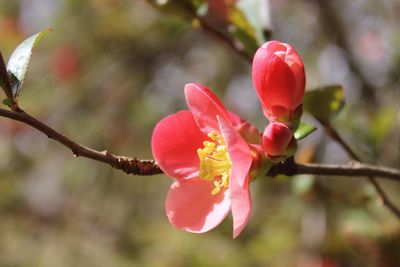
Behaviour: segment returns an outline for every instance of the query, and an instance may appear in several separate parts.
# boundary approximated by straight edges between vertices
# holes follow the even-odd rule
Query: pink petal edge
[[[230,206],[229,190],[226,190],[215,195],[210,195],[214,187],[212,182],[206,181],[199,178],[197,179],[193,179],[174,182],[171,186],[167,196],[166,206],[167,216],[170,222],[176,227],[183,230],[194,233],[204,233],[214,228],[222,222],[229,212]]]
[[[249,178],[247,175],[245,187],[240,187],[239,185],[231,184],[231,208],[233,219],[233,238],[236,238],[243,230],[247,224],[251,214],[252,203],[251,202],[251,194],[249,188]]]
[[[253,158],[249,146],[232,126],[222,118],[218,117],[221,131],[226,143],[228,147],[229,155],[232,162],[232,168],[230,177],[231,209],[233,220],[233,237],[236,238],[241,232],[243,230],[249,219],[251,211],[251,200],[249,188],[249,172]]]
[[[153,156],[156,161],[165,174],[170,177],[176,179],[190,179],[198,176],[200,163],[197,153],[197,149],[203,147],[203,141],[208,138],[198,128],[190,111],[184,110],[166,117],[157,124],[153,131],[151,143]]]
[[[228,112],[222,103],[214,93],[206,87],[202,85],[193,83],[190,83],[185,85],[185,94],[187,103],[189,108],[193,115],[197,125],[203,133],[207,134],[213,131],[219,131],[219,125],[217,120],[217,116],[221,117],[230,122],[230,118]]]

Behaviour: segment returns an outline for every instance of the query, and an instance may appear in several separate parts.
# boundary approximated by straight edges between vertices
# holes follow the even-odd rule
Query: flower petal
[[[246,225],[250,217],[252,204],[251,203],[251,197],[249,187],[249,176],[247,175],[246,180],[244,187],[240,186],[233,181],[230,185],[231,195],[231,208],[233,219],[233,238],[236,238],[242,231]]]
[[[291,70],[285,62],[278,56],[274,54],[265,54],[266,50],[259,49],[257,52],[256,57],[262,57],[262,60],[255,60],[253,63],[253,81],[256,88],[256,91],[262,103],[265,114],[265,109],[270,109],[274,106],[282,106],[289,110],[297,107],[292,98],[294,90],[296,87],[295,78]]]
[[[214,188],[213,182],[203,180],[199,178],[175,182],[171,185],[166,202],[166,210],[169,221],[176,227],[189,232],[198,233],[202,233],[210,230],[217,226],[228,215],[230,208],[229,190],[222,191],[216,195],[212,195],[211,192]]]
[[[206,134],[210,133],[212,131],[219,131],[219,125],[217,120],[217,116],[221,117],[230,122],[230,118],[228,112],[222,103],[214,93],[204,86],[199,84],[191,83],[185,86],[185,94],[187,103],[189,108],[192,113],[197,124],[201,131]]]
[[[176,179],[189,179],[198,176],[199,170],[199,158],[197,154],[197,149],[203,147],[203,140],[209,139],[198,128],[190,111],[180,111],[161,120],[156,126],[153,132],[151,144],[153,156],[156,161],[165,174]]]
[[[232,112],[229,112],[231,122],[235,130],[239,132],[239,133],[242,137],[247,143],[255,144],[259,144],[261,141],[261,134],[257,128],[253,125],[242,118],[236,114]]]
[[[261,48],[276,54],[276,55],[280,56],[283,61],[286,62],[292,71],[296,80],[297,88],[293,92],[293,99],[297,100],[299,106],[302,101],[304,95],[305,85],[305,76],[304,65],[302,60],[300,56],[297,52],[291,45],[277,41],[271,41],[265,43]]]
[[[243,229],[247,223],[251,212],[251,203],[249,187],[249,173],[253,158],[249,146],[236,130],[234,129],[232,125],[223,119],[218,117],[221,131],[228,148],[229,155],[232,163],[229,188],[231,193],[231,208],[233,220],[233,236],[237,237]]]
[[[287,149],[289,144],[293,137],[293,133],[290,128],[286,125],[282,123],[278,122],[273,122],[268,124],[264,131],[262,139],[262,143],[264,151],[270,156],[274,157],[284,155]]]
[[[232,180],[232,174],[239,185],[243,187],[245,183],[246,175],[248,174],[253,158],[248,143],[240,136],[239,132],[235,130],[233,126],[222,118],[218,117],[220,128],[223,137],[228,148],[229,156],[232,163],[232,172],[230,180]]]

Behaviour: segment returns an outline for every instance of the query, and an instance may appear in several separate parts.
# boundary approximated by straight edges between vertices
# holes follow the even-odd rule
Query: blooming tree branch
[[[19,121],[36,129],[57,142],[70,149],[76,157],[83,157],[108,164],[112,167],[123,171],[128,174],[139,175],[155,175],[163,173],[154,160],[145,160],[132,157],[119,156],[111,154],[107,151],[98,151],[84,146],[77,143],[65,135],[60,133],[41,121],[33,117],[21,109],[17,111],[12,111],[0,108],[0,116],[14,120]],[[302,174],[329,175],[353,177],[358,176],[373,176],[385,178],[393,180],[400,181],[400,170],[355,162],[347,165],[306,164],[299,164],[294,162],[292,157],[289,159],[271,168],[267,175],[270,176],[285,175],[290,176]]]
[[[295,164],[293,157],[297,147],[297,140],[303,138],[295,135],[300,125],[300,118],[302,114],[306,79],[302,59],[291,45],[277,41],[269,41],[262,45],[255,54],[252,66],[252,77],[256,92],[262,104],[263,112],[269,123],[262,134],[253,126],[225,108],[222,103],[212,91],[199,84],[186,84],[185,94],[189,110],[180,111],[161,120],[154,129],[151,144],[154,160],[143,160],[135,158],[114,155],[105,150],[99,151],[81,145],[20,109],[17,100],[34,45],[46,31],[43,31],[27,39],[16,48],[6,68],[0,53],[0,85],[8,97],[4,102],[11,110],[0,109],[0,116],[25,123],[43,133],[71,150],[75,157],[84,157],[105,163],[128,174],[141,175],[153,175],[164,173],[174,180],[167,197],[166,208],[168,218],[173,225],[188,232],[201,233],[208,231],[217,226],[231,212],[233,219],[233,238],[241,233],[248,221],[251,212],[250,183],[260,176],[266,176],[308,174],[345,176],[367,176],[386,205],[400,218],[400,212],[391,202],[373,177],[376,176],[400,181],[400,171],[393,169],[356,163],[348,165]],[[251,60],[251,55],[237,47],[233,41],[209,27],[206,21],[199,20],[199,24],[204,30],[212,33],[245,58]],[[321,121],[328,134],[344,148],[354,160],[360,161],[357,156],[329,123],[329,119]]]
[[[348,46],[345,34],[341,26],[338,29],[338,20],[331,11],[331,9],[326,6],[327,4],[323,1],[317,0],[315,1],[319,8],[321,13],[321,17],[325,23],[325,27],[329,27],[335,24],[338,35],[338,45],[346,51],[349,57],[349,62],[352,69],[361,79],[363,87],[363,95],[373,96],[372,98],[374,101],[374,91],[371,85],[368,83],[356,64],[352,53]],[[359,157],[354,152],[344,140],[339,135],[335,128],[320,121],[328,135],[334,140],[356,161],[360,161]],[[386,194],[383,189],[373,177],[367,175],[367,179],[375,189],[385,206],[387,206],[400,220],[400,209],[396,207]],[[218,33],[215,29],[204,24],[202,24],[204,30],[208,32],[218,39],[229,46],[235,51],[244,57],[247,61],[251,63],[251,57],[249,58],[246,53],[238,49],[230,39]]]

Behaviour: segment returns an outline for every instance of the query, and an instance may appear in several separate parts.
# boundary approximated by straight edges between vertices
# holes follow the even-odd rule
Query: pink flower
[[[290,128],[286,125],[282,123],[278,122],[272,122],[265,128],[262,139],[262,145],[265,153],[271,158],[279,157],[285,155],[289,146],[290,142],[296,142],[294,138],[293,139],[293,134]]]
[[[169,191],[166,203],[166,210],[169,221],[176,227],[194,233],[202,233],[210,230],[217,226],[231,211],[233,218],[233,237],[238,236],[248,221],[251,209],[251,203],[249,187],[249,175],[253,161],[254,148],[253,150],[238,131],[246,124],[235,114],[228,112],[218,98],[207,88],[198,84],[186,84],[185,93],[189,110],[184,110],[165,118],[156,125],[152,138],[152,150],[154,158],[164,173],[175,180]]]
[[[305,90],[305,75],[303,62],[294,48],[287,44],[276,41],[269,41],[258,49],[254,57],[252,71],[253,82],[257,93],[262,103],[263,111],[266,117],[271,121],[289,122],[297,116],[301,116],[301,107]]]

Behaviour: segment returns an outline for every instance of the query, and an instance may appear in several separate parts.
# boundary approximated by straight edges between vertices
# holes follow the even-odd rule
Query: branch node
[[[135,158],[130,158],[121,156],[117,158],[116,163],[114,167],[123,171],[128,174],[139,175],[146,176],[159,174],[163,173],[162,171],[159,167],[155,162],[154,160],[142,160]]]

